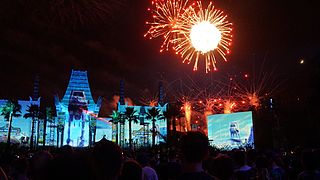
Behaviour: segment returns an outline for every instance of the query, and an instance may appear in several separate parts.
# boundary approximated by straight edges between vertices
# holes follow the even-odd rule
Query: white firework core
[[[218,46],[222,36],[221,37],[221,33],[218,28],[214,25],[207,21],[203,21],[199,23],[194,25],[193,24],[190,34],[191,42],[193,47],[198,51],[199,51],[204,54],[205,53],[215,50]]]

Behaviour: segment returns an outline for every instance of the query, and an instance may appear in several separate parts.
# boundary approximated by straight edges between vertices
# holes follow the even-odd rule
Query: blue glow
[[[118,102],[118,110],[121,114],[125,112],[126,107],[133,107],[136,112],[135,116],[139,117],[139,123],[136,124],[132,122],[132,142],[139,146],[150,145],[151,145],[152,139],[152,132],[151,134],[152,126],[152,122],[151,120],[146,118],[146,114],[143,115],[139,113],[143,107],[144,111],[146,112],[153,107],[149,106],[134,106],[122,105]],[[162,120],[158,120],[154,123],[156,124],[156,129],[159,133],[156,134],[155,139],[155,144],[163,143],[165,142],[164,137],[165,139],[167,135],[167,131],[166,120],[160,119]],[[125,124],[124,139],[126,144],[128,143],[129,139],[129,126],[127,121]],[[166,105],[160,106],[161,105],[154,107],[161,111],[160,114],[161,114],[166,111],[167,107],[167,103]],[[145,126],[141,125],[142,122],[148,125]]]
[[[31,118],[26,119],[22,116],[27,113],[28,106],[32,104],[36,104],[40,106],[40,99],[37,101],[19,100],[18,102],[21,106],[21,116],[19,117],[13,117],[12,124],[11,142],[21,143],[22,138],[26,139],[29,139],[31,134]],[[3,117],[5,116],[0,116],[0,141],[6,141],[7,134],[8,130],[8,121]],[[6,104],[7,100],[0,100],[0,107],[4,106]],[[36,138],[36,137],[37,136],[33,137]]]
[[[208,137],[211,144],[221,148],[222,147],[228,147],[235,148],[240,146],[244,146],[249,144],[252,145],[254,144],[253,134],[252,113],[251,111],[247,112],[242,112],[226,114],[221,114],[211,115],[207,117],[208,121]]]
[[[80,71],[72,70],[69,82],[64,96],[61,101],[58,97],[55,97],[55,103],[57,114],[58,123],[62,124],[64,128],[63,131],[63,145],[70,145],[76,147],[84,147],[89,145],[89,137],[93,134],[89,135],[89,126],[92,116],[97,116],[99,112],[101,105],[100,99],[95,103],[92,96],[88,80],[87,71]],[[103,136],[111,140],[111,125],[104,121],[97,123],[97,127],[96,140],[100,140]],[[107,136],[108,132],[110,135]]]
[[[110,122],[108,122],[112,119],[110,118],[100,118],[97,120],[96,129],[96,138],[95,140],[96,142],[100,140],[104,137],[109,140],[113,139],[112,138],[112,123]]]

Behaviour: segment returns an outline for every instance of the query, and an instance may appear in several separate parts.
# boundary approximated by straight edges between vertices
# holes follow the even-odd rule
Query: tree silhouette
[[[46,140],[46,133],[47,123],[49,122],[50,124],[54,122],[54,113],[51,107],[47,107],[45,108],[44,119],[44,126],[43,141],[43,146],[45,146]]]
[[[13,117],[20,117],[21,115],[21,106],[18,102],[18,100],[8,100],[4,106],[2,107],[1,111],[1,115],[9,122],[8,131],[7,144],[10,144],[11,136],[12,123]]]
[[[155,123],[157,120],[164,119],[164,118],[163,114],[161,114],[159,109],[157,109],[154,107],[150,109],[148,109],[148,110],[146,114],[147,114],[146,118],[149,119],[151,119],[152,123],[152,146],[156,145],[155,144],[155,138],[157,131],[156,132],[156,127]]]
[[[24,114],[23,117],[27,119],[27,118],[31,118],[32,122],[31,132],[30,141],[30,148],[33,149],[34,145],[34,139],[35,123],[38,119],[39,121],[40,114],[40,110],[39,106],[35,104],[31,104],[26,111],[28,112]],[[40,134],[36,135],[39,136],[39,135]]]
[[[136,115],[134,114],[138,111],[135,111],[133,107],[127,107],[124,116],[125,114],[125,118],[129,123],[129,147],[132,148],[132,122],[137,123],[138,123],[138,119]]]
[[[120,113],[117,111],[113,111],[111,117],[112,118],[111,122],[115,125],[115,129],[116,133],[115,132],[116,136],[116,144],[118,144],[118,124],[120,121]]]

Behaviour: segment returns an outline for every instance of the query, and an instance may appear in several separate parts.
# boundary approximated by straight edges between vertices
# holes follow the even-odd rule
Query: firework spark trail
[[[178,86],[173,86],[169,89],[173,89],[171,91],[175,92],[175,99],[183,104],[186,102],[190,102],[192,105],[192,110],[198,112],[222,113],[228,113],[246,110],[250,109],[249,108],[249,103],[250,103],[248,99],[243,100],[243,93],[240,93],[239,89],[240,89],[236,81],[236,76],[231,76],[229,75],[220,77],[212,81],[215,82],[201,84],[203,83],[198,81],[194,81],[189,75],[185,75],[186,80],[175,81],[180,83]]]
[[[261,73],[257,77],[253,78],[248,74],[243,75],[242,73],[222,76],[211,80],[211,82],[203,81],[196,81],[186,74],[183,79],[176,80],[170,84],[169,90],[171,95],[174,94],[174,101],[179,101],[182,105],[187,102],[191,103],[193,112],[198,112],[208,114],[225,113],[229,113],[249,110],[253,107],[259,107],[261,99],[264,97],[265,93],[272,94],[279,85],[280,85],[275,77],[274,72],[269,73],[265,70],[259,72]]]
[[[51,26],[49,27],[61,26],[64,28],[68,28],[75,29],[79,27],[90,27],[95,25],[108,24],[115,13],[126,5],[126,0],[89,0],[91,1],[83,0],[72,0],[64,1],[66,0],[43,1],[31,0],[29,1],[21,1],[23,6],[27,7],[31,13],[33,19],[42,23]]]
[[[160,50],[161,53],[164,50],[168,51],[175,38],[177,38],[177,34],[180,30],[181,18],[182,15],[186,9],[188,4],[188,0],[169,0],[165,1],[161,0],[156,0],[151,2],[154,8],[152,10],[152,14],[153,22],[146,22],[146,24],[150,26],[149,30],[147,32],[144,36],[149,38],[151,39],[159,37],[163,37],[163,41]],[[150,8],[147,10],[151,10]]]
[[[153,93],[148,90],[149,89],[144,89],[146,90],[141,91],[139,101],[142,105],[149,106],[153,106],[151,107],[157,106],[158,102],[158,93]]]
[[[266,56],[265,56],[258,70],[258,75],[255,71],[254,67],[253,70],[252,75],[253,73],[252,79],[249,75],[245,74],[245,76],[244,80],[237,82],[234,84],[237,89],[236,95],[241,98],[243,102],[247,102],[245,103],[248,109],[252,107],[256,109],[260,107],[261,106],[261,102],[262,100],[271,96],[277,94],[277,92],[281,91],[280,86],[281,88],[282,83],[284,83],[285,79],[279,78],[279,74],[277,73],[276,69],[273,68],[271,71],[266,69],[266,61],[267,63]]]
[[[252,73],[252,75],[245,73],[239,73],[223,75],[219,75],[215,78],[208,81],[203,78],[201,81],[195,80],[188,74],[183,74],[181,78],[175,80],[170,82],[162,79],[165,85],[167,94],[170,94],[166,97],[171,100],[169,101],[174,103],[178,102],[183,106],[184,103],[188,102],[192,104],[192,111],[202,113],[206,112],[208,114],[209,112],[213,114],[220,113],[244,111],[250,110],[253,107],[257,108],[260,106],[262,98],[266,98],[265,94],[272,95],[275,93],[281,84],[281,81],[275,73],[279,71],[274,70],[272,71],[267,71],[264,67],[257,70],[258,74]],[[264,63],[259,66],[265,66]],[[156,99],[155,96],[151,99]]]

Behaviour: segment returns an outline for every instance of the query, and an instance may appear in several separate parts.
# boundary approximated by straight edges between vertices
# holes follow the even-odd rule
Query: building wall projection
[[[11,138],[10,138],[12,143],[16,143],[27,146],[30,142],[31,130],[31,125],[32,121],[31,118],[26,118],[22,117],[27,113],[27,111],[31,105],[38,105],[40,108],[40,98],[39,98],[35,101],[30,98],[30,100],[18,100],[18,102],[21,106],[21,116],[19,117],[13,117],[12,122],[12,127]],[[7,142],[8,132],[9,121],[2,116],[0,116],[0,142]],[[6,104],[8,100],[0,100],[0,110]],[[34,140],[36,140],[38,135],[35,132]],[[41,142],[41,137],[38,137],[40,140]],[[35,127],[37,127],[37,124],[35,124]]]
[[[90,145],[95,141],[105,137],[111,140],[112,127],[111,123],[109,123],[107,118],[98,118],[98,114],[101,106],[102,99],[100,97],[96,103],[92,97],[87,75],[87,71],[80,71],[72,70],[70,79],[65,94],[61,101],[56,95],[55,99],[55,103],[57,114],[57,142],[56,142],[58,146],[66,145],[70,145],[76,147],[82,147]]]
[[[131,107],[134,108],[135,114],[134,114],[138,119],[138,123],[132,122],[132,141],[133,145],[137,147],[144,146],[150,146],[152,142],[152,120],[147,118],[147,113],[149,109],[155,108],[159,110],[159,114],[163,114],[167,109],[167,104],[162,105],[164,106],[159,105],[154,107],[150,106],[130,106],[126,104],[122,106],[120,102],[118,104],[118,111],[120,114],[120,116],[124,116],[127,107]],[[121,123],[117,124],[117,128],[113,127],[113,136],[112,140],[115,142],[118,135],[118,143],[123,147],[127,147],[129,144],[129,123],[126,121],[124,124],[123,129],[120,124]],[[166,141],[167,133],[167,126],[166,121],[163,117],[162,119],[157,119],[156,122],[155,145]],[[118,128],[118,133],[114,130]]]

